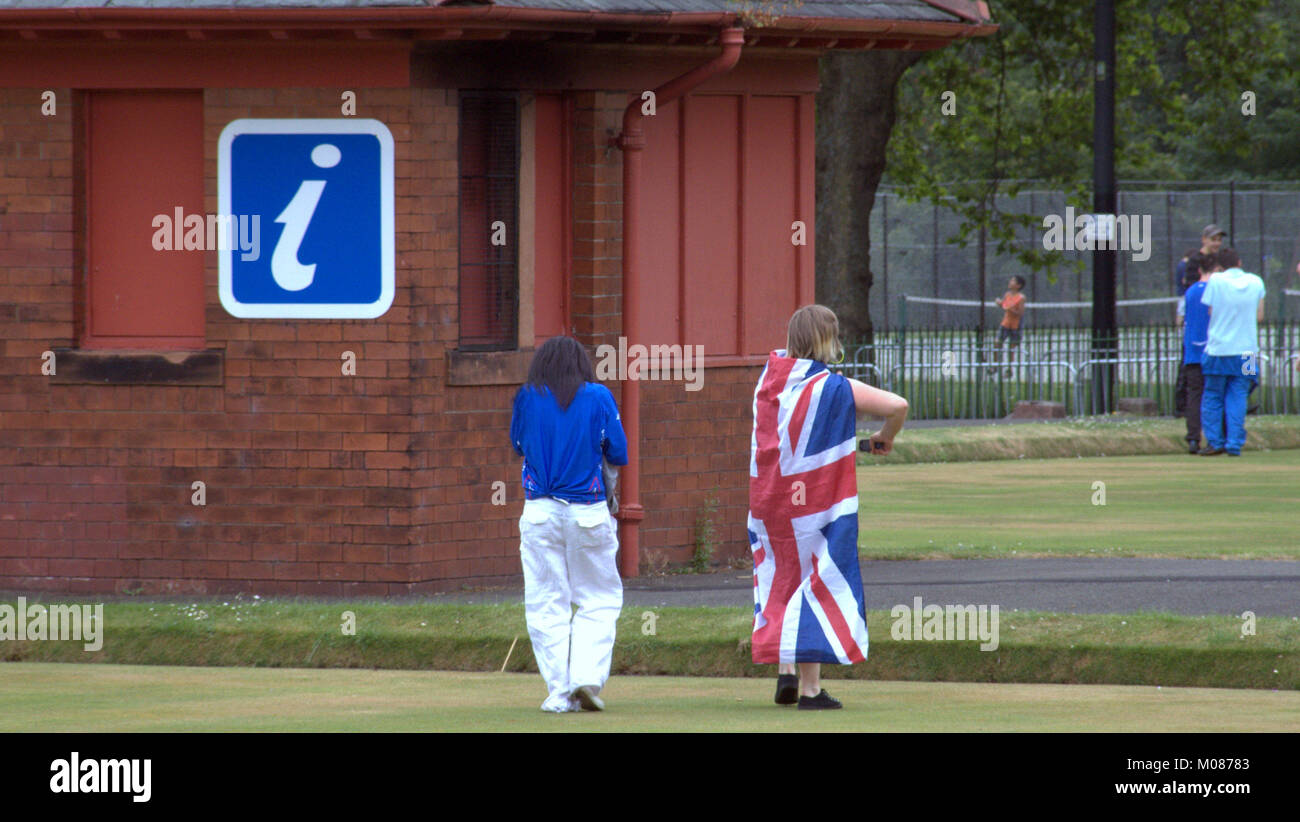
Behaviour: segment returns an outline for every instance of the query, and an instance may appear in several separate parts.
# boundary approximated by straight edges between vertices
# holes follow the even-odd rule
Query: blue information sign
[[[394,299],[394,167],[392,134],[384,124],[374,119],[239,119],[227,124],[220,137],[218,151],[218,195],[220,216],[229,238],[219,250],[219,288],[222,304],[231,315],[248,318],[306,318],[359,319],[379,317],[387,311]]]

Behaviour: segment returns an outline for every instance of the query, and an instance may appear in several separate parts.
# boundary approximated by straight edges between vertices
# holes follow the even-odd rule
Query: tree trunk
[[[885,167],[887,141],[895,121],[896,86],[903,73],[923,56],[921,51],[869,51],[829,52],[820,59],[820,90],[816,99],[816,182],[817,198],[815,247],[816,265],[815,293],[818,302],[836,311],[844,338],[870,340],[874,331],[867,298],[874,278],[870,266],[869,220],[878,184]]]

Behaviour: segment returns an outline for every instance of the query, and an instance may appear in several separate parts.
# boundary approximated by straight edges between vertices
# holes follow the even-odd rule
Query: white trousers
[[[526,501],[520,522],[521,554],[525,585],[526,622],[538,667],[550,694],[543,708],[561,711],[578,687],[591,686],[597,693],[608,679],[618,616],[622,608],[623,592],[616,561],[618,543],[614,523],[604,502],[590,504],[566,503],[552,497]]]

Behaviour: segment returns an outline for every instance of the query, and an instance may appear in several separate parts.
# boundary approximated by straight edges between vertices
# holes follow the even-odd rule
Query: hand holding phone
[[[877,435],[872,434],[868,439],[859,440],[859,451],[880,455],[887,455],[892,449],[892,443],[882,440],[877,439]]]

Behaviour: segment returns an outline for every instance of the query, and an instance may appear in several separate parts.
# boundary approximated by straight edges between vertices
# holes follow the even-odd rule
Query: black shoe
[[[1188,444],[1188,453],[1192,455],[1198,455],[1200,451],[1199,443],[1193,443],[1189,441]]]
[[[1214,456],[1226,453],[1223,448],[1213,448],[1208,446],[1197,453],[1201,456]]]
[[[796,675],[792,674],[779,674],[774,701],[779,705],[792,705],[798,703],[798,679]]]
[[[1259,406],[1256,404],[1251,406],[1246,410],[1246,414],[1250,415],[1257,414]]]
[[[800,696],[798,703],[798,710],[814,710],[837,709],[843,708],[841,702],[833,698],[824,689],[815,697]]]

